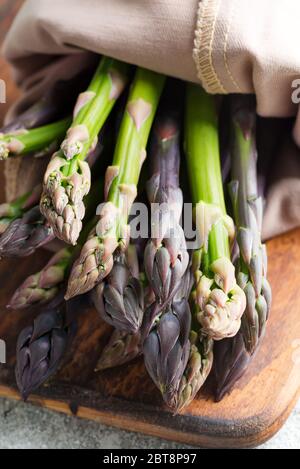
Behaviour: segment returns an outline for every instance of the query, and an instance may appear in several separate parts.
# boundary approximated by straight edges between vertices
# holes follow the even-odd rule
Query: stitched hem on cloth
[[[219,93],[226,94],[226,90],[218,76],[214,67],[212,55],[217,15],[221,0],[200,0],[198,11],[197,28],[196,27],[194,46],[193,57],[197,68],[198,76],[205,90],[210,93],[215,94]]]
[[[239,85],[230,69],[229,65],[228,56],[228,43],[229,35],[231,31],[231,25],[233,24],[236,17],[237,7],[237,2],[240,0],[232,0],[230,7],[230,12],[229,19],[225,36],[224,44],[223,57],[226,71],[229,79],[234,88],[234,91],[238,93],[242,93],[242,91]]]

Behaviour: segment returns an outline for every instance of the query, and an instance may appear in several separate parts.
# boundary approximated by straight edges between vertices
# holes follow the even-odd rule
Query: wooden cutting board
[[[118,369],[95,374],[94,369],[100,353],[110,334],[110,328],[103,324],[93,310],[86,311],[79,320],[78,333],[69,352],[67,361],[55,378],[30,399],[32,403],[58,411],[90,419],[121,428],[204,447],[233,448],[254,447],[268,440],[280,429],[292,410],[300,394],[300,229],[268,243],[270,259],[269,265],[270,277],[274,293],[274,303],[266,339],[247,373],[240,381],[235,390],[220,403],[214,403],[205,390],[182,415],[174,416],[161,404],[160,396],[147,375],[141,359]],[[0,338],[7,342],[7,365],[0,365],[0,396],[19,399],[14,380],[15,347],[17,335],[34,318],[31,313],[6,311],[5,305],[15,289],[27,275],[35,272],[44,265],[49,255],[43,251],[28,259],[17,261],[2,261],[0,265]],[[0,38],[4,37],[4,29],[9,25],[8,10],[15,11],[16,3],[9,0],[0,6],[0,20],[4,20],[0,25]],[[0,79],[8,79],[8,68],[0,58]],[[16,90],[8,80],[8,101],[12,102],[16,95]],[[0,122],[7,107],[0,104]]]

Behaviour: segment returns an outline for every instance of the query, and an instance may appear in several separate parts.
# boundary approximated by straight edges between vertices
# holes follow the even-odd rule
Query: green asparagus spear
[[[75,245],[79,236],[85,211],[83,200],[90,190],[91,178],[90,167],[86,159],[89,153],[95,146],[97,142],[97,137],[118,98],[127,84],[129,66],[113,59],[103,58],[87,91],[79,96],[74,112],[74,120],[61,147],[60,151],[54,154],[48,166],[44,179],[44,189],[40,204],[42,212],[51,224],[57,237],[70,244]],[[72,230],[66,221],[72,219]]]
[[[90,238],[84,246],[78,259],[74,266],[70,278],[66,298],[70,298],[91,290],[107,276],[112,269],[114,261],[114,254],[117,249],[125,250],[128,245],[130,234],[128,223],[128,217],[133,203],[137,194],[137,189],[141,168],[146,156],[146,147],[150,132],[165,80],[164,76],[142,69],[138,69],[132,87],[123,119],[113,161],[113,166],[109,167],[106,174],[105,193],[106,202],[100,209],[99,215],[100,219],[96,228],[91,234]]]
[[[216,340],[236,335],[241,326],[241,318],[246,306],[245,294],[237,284],[235,276],[235,270],[230,258],[230,239],[234,237],[234,223],[226,213],[220,163],[216,113],[214,106],[213,98],[206,94],[198,85],[188,85],[187,94],[186,121],[186,152],[192,195],[195,206],[195,219],[199,240],[199,250],[194,253],[193,263],[197,293],[195,297],[198,308],[198,319],[203,329],[203,333]]]
[[[48,147],[55,142],[59,145],[63,137],[71,122],[70,118],[63,119],[64,120],[30,130],[20,130],[15,132],[15,133],[0,135],[0,160],[4,160],[12,156],[19,156],[42,150]]]

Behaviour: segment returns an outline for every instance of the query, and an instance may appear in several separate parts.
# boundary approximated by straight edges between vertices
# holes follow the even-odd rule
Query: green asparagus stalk
[[[132,204],[136,197],[138,184],[141,168],[146,156],[146,148],[151,128],[165,81],[165,77],[143,69],[138,69],[132,87],[119,134],[112,166],[107,169],[105,185],[105,196],[106,202],[99,210],[100,219],[95,230],[91,234],[90,238],[84,246],[78,259],[75,263],[70,278],[66,298],[70,298],[91,290],[105,278],[112,271],[114,253],[119,248],[124,251],[128,245],[130,237],[130,232],[128,224],[128,219]]]
[[[67,160],[70,160],[77,156],[82,159],[90,149],[92,145],[94,145],[100,130],[103,126],[114,106],[116,101],[124,89],[128,80],[128,74],[129,66],[116,60],[104,57],[101,61],[98,67],[87,91],[80,94],[75,107],[73,123],[67,133],[66,137],[61,146],[62,151]]]
[[[237,284],[235,276],[235,270],[230,258],[230,241],[234,236],[234,227],[232,219],[226,214],[220,163],[217,124],[217,119],[214,106],[213,98],[206,94],[199,86],[189,85],[187,91],[186,126],[186,150],[189,175],[193,200],[195,204],[195,219],[199,240],[199,249],[194,253],[193,260],[197,293],[195,297],[199,311],[197,317],[203,329],[203,333],[216,340],[220,340],[226,337],[231,337],[236,335],[241,325],[241,318],[246,306],[245,294]]]
[[[66,119],[47,125],[29,130],[21,130],[8,134],[0,135],[0,160],[4,160],[12,156],[20,156],[39,151],[50,146],[54,142],[60,143],[71,122],[71,118],[66,118]]]
[[[97,142],[97,137],[118,98],[127,84],[129,66],[112,59],[103,57],[87,91],[79,95],[74,111],[74,117],[72,125],[68,131],[66,137],[61,146],[61,150],[53,155],[44,177],[44,188],[40,206],[42,212],[51,224],[57,237],[70,244],[76,245],[82,226],[82,222],[85,212],[83,200],[90,190],[91,180],[90,168],[86,160],[89,153],[95,146]]]

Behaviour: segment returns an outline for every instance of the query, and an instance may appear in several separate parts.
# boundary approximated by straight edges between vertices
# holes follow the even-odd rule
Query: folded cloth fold
[[[79,53],[81,49],[88,50],[180,78],[197,81],[196,69],[193,61],[192,52],[197,16],[198,0],[59,0],[27,0],[17,16],[4,44],[4,55],[15,66],[16,78],[19,83],[43,65],[48,56]]]
[[[300,4],[298,0],[235,0],[201,0],[199,4],[198,19],[194,52],[194,58],[197,66],[198,76],[206,90],[211,93],[255,93],[257,97],[257,110],[260,115],[266,117],[285,117],[294,116],[298,109],[298,105],[292,102],[292,95],[294,90],[292,86],[294,80],[300,77],[300,57],[298,52],[300,9]]]
[[[300,226],[300,152],[298,148],[290,135],[286,135],[283,140],[274,159],[272,177],[268,187],[267,198],[264,217],[263,236],[264,239],[269,239]]]

